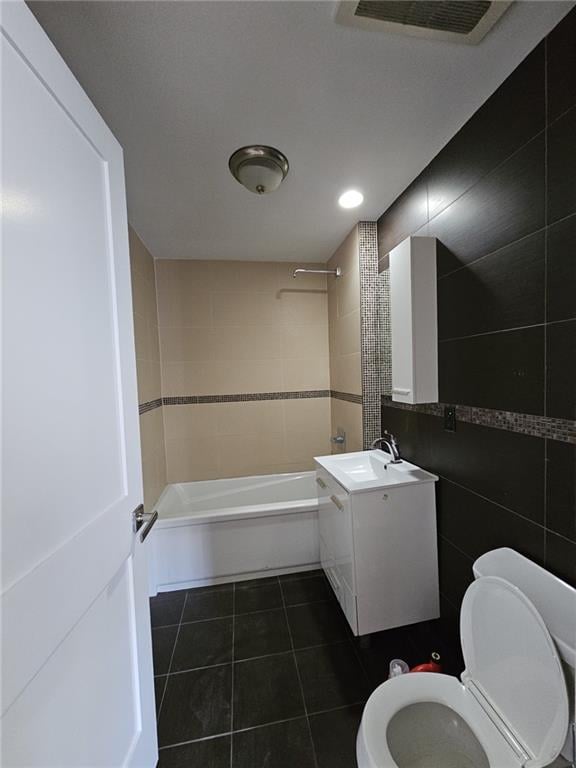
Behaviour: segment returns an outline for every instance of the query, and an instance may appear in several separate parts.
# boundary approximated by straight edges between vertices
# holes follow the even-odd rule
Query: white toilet
[[[388,680],[375,690],[366,704],[357,738],[358,768],[537,768],[551,765],[561,753],[567,760],[573,757],[573,687],[576,662],[576,590],[511,549],[503,548],[485,554],[474,563],[475,580],[469,587],[462,603],[460,625],[462,649],[466,667],[460,681],[455,677],[430,673],[410,673]]]

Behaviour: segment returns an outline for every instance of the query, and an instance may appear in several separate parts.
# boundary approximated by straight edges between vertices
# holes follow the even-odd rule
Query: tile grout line
[[[548,116],[546,113],[546,126],[549,128],[566,116],[570,112],[574,109],[576,109],[576,104],[573,104],[551,120],[548,122]],[[545,38],[546,44],[546,49],[548,44],[547,37]],[[546,71],[546,86],[547,84],[547,69]]]
[[[234,581],[232,592],[232,646],[231,657],[232,661],[231,668],[231,688],[230,711],[230,729],[231,733],[230,738],[230,751],[229,758],[230,768],[233,768],[233,742],[234,720],[234,700],[235,650],[235,633],[236,611],[236,584]]]
[[[304,709],[305,717],[309,735],[312,751],[314,764],[315,768],[319,768],[312,732],[305,696],[295,650],[292,632],[289,620],[284,592],[281,580],[278,578],[287,627],[289,635],[292,654],[297,676]]]
[[[566,220],[575,215],[573,211],[549,223],[548,218],[545,214],[545,224],[529,233],[476,258],[469,262],[438,276],[438,282],[444,279],[473,266],[485,259],[499,255],[501,251],[516,245],[540,233],[546,233],[548,229]],[[550,126],[547,126],[541,133],[545,134],[545,173],[547,166],[547,134]],[[545,198],[547,198],[547,186],[545,182]]]
[[[443,338],[438,339],[438,344],[445,344],[457,341],[461,341],[474,338],[499,335],[537,328],[543,328],[551,323],[544,321],[543,322],[527,325],[507,327],[460,336]],[[565,322],[569,322],[572,318],[566,320],[554,321],[556,323]]]
[[[431,223],[482,182],[497,171],[516,155],[518,154],[539,137],[544,134],[547,126],[547,120],[545,114],[544,126],[518,147],[514,151],[492,168],[484,173],[454,199],[448,204],[443,207],[434,209],[432,216],[430,218],[428,186],[428,177],[429,173],[427,165],[421,172],[379,218],[381,219],[418,178],[422,177],[422,182],[426,185],[427,211],[426,219],[417,231],[421,229],[425,226],[428,227]],[[386,255],[395,247],[412,234],[408,232],[402,235],[400,240],[389,248]],[[469,265],[465,265],[450,271],[446,275],[464,268]]]
[[[576,215],[576,212],[573,211],[565,215],[536,229],[531,232],[476,258],[469,262],[438,276],[439,282],[475,265],[479,262],[490,257],[499,255],[501,251],[516,245],[532,237],[537,234],[542,233],[562,223]],[[405,235],[404,239],[410,235]],[[383,271],[378,274],[383,274]]]
[[[430,211],[428,210],[425,223],[422,226],[430,225],[435,219],[441,215],[473,189],[481,182],[498,170],[513,157],[521,151],[533,141],[546,132],[549,128],[567,115],[572,110],[576,108],[576,105],[572,105],[559,115],[549,122],[548,117],[545,113],[544,126],[493,168],[481,175],[472,185],[468,187],[446,206],[434,210],[432,217],[430,217]],[[386,255],[395,247],[410,235],[410,232],[404,232],[396,243],[388,248]],[[465,268],[474,262],[475,260],[439,276],[439,279]],[[427,172],[428,166],[417,177],[424,176],[423,181],[428,184]],[[541,228],[516,240],[509,244],[511,245],[529,236],[544,228]],[[404,193],[400,195],[379,218],[383,217]],[[489,254],[479,257],[479,259],[483,258],[507,246],[501,246],[501,248],[496,249]],[[565,216],[553,222],[552,225],[565,218],[567,218],[574,213]],[[403,191],[405,192],[410,188],[411,184]],[[545,78],[548,74],[545,70]],[[380,264],[381,258],[378,259]]]
[[[430,211],[428,211],[426,225],[429,225],[462,198],[483,181],[499,170],[515,156],[525,149],[529,145],[544,134],[547,126],[547,120],[545,114],[544,122],[544,126],[518,147],[509,155],[492,168],[484,173],[470,186],[466,189],[451,202],[442,208],[434,210],[432,217],[430,217]],[[446,274],[450,274],[468,265],[463,265],[463,267],[459,267]],[[427,174],[424,179],[427,185],[428,181]],[[428,167],[420,173],[424,174]]]
[[[441,534],[438,536],[445,542],[458,552],[473,564],[477,558],[472,557],[449,539]],[[455,608],[454,603],[451,603]]]
[[[188,597],[188,593],[186,592],[183,603],[179,622],[169,663],[163,692],[157,717],[157,723],[159,723],[163,704],[168,684],[169,677],[178,640],[183,617]]]
[[[548,35],[544,40],[544,98],[545,120],[544,148],[544,222],[546,230],[544,238],[544,322],[548,323],[548,230],[548,150],[549,136],[548,113]],[[547,329],[544,331],[543,344],[543,402],[542,406],[544,415],[548,415],[547,399],[548,397],[548,347],[547,340],[548,334]],[[546,545],[544,536],[544,562],[546,562]],[[544,513],[544,518],[546,522],[546,507]]]
[[[547,547],[548,515],[548,439],[544,439],[543,486],[544,522],[543,529],[543,559],[544,567],[546,567],[547,559]]]
[[[547,227],[544,224],[533,231],[482,255],[477,257],[471,261],[438,276],[438,282],[439,282],[458,273],[470,268],[485,260],[496,256],[500,256],[501,252],[520,244],[521,242],[529,239],[540,233],[545,233]],[[574,214],[569,214],[566,218]]]
[[[248,732],[280,724],[294,722],[300,720],[307,719],[305,714],[288,718],[286,718],[256,725],[250,726],[233,731],[226,731],[199,738],[181,742],[176,742],[159,748],[159,752],[166,750],[194,743],[208,741],[235,734]],[[327,709],[320,710],[312,713],[313,716],[327,714],[362,705],[364,701],[358,701],[353,703]]]
[[[574,541],[568,537],[549,528],[544,524],[536,521],[496,501],[485,496],[480,493],[449,478],[438,473],[438,476],[447,482],[460,488],[484,500],[497,507],[506,511],[539,528],[541,528],[569,542],[574,543]],[[544,503],[546,503],[546,497],[544,497]],[[547,507],[543,507],[545,513]]]
[[[190,621],[181,621],[182,625],[198,624],[222,620],[228,618],[233,618],[233,614],[227,614],[225,615],[207,619],[198,619]],[[256,614],[265,613],[276,610],[281,611],[283,608],[268,608],[264,609],[259,609],[255,611],[249,611],[235,614],[239,616],[247,616]],[[320,600],[313,600],[305,602],[291,604],[287,607],[300,607],[304,605],[316,604],[321,603],[328,602],[330,600],[322,599]],[[151,629],[162,629],[176,626],[180,626],[178,622],[172,624],[160,625],[156,625]]]
[[[359,664],[363,674],[369,690],[371,695],[372,691],[372,682],[363,661],[355,642],[354,641],[354,636],[348,638],[348,641],[352,647],[354,655]]]
[[[231,664],[241,664],[274,656],[280,656],[292,653],[290,649],[283,651],[278,651],[266,654],[262,654],[257,656],[252,656],[240,659],[236,659],[232,662],[230,661],[204,665],[205,666],[192,667],[167,673],[162,673],[154,676],[155,678],[160,677],[172,677],[194,671],[205,669],[210,669],[227,666]],[[337,645],[342,645],[349,642],[349,639],[339,641],[324,643],[299,648],[298,651],[312,650],[318,648],[329,647]]]
[[[575,315],[555,320],[545,320],[541,322],[527,325],[506,327],[464,335],[466,336],[448,337],[437,340],[441,343],[463,340],[480,336],[486,336],[540,327],[554,326],[574,322],[576,319]]]
[[[544,179],[544,210],[546,230],[544,238],[544,318],[547,323],[549,318],[548,295],[548,198],[548,157],[550,124],[548,118],[549,99],[548,88],[548,57],[549,53],[548,42],[548,35],[544,41],[544,80],[545,114],[546,125],[545,130]],[[543,486],[544,496],[543,500],[544,504],[543,559],[544,568],[546,567],[548,538],[547,534],[548,520],[548,438],[544,438]],[[548,395],[548,333],[544,332],[544,348],[543,413],[548,415],[547,399]]]

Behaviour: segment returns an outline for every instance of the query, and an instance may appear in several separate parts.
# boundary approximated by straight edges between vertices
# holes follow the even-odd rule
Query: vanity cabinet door
[[[340,487],[335,482],[331,489],[330,501],[332,505],[330,520],[331,520],[331,537],[336,570],[340,580],[352,595],[356,594],[355,585],[355,572],[351,504],[350,496]]]
[[[332,509],[330,498],[329,484],[330,480],[328,472],[317,466],[316,479],[318,503],[318,521],[320,545],[320,556],[322,568],[326,571],[334,568],[333,546],[331,540],[331,529],[330,520]]]
[[[434,483],[430,482],[382,491],[354,495],[354,540],[356,556],[357,604],[360,635],[435,618],[439,615],[436,525]]]
[[[322,567],[345,614],[354,632],[357,631],[353,544],[350,495],[325,471],[318,466],[316,478],[318,489],[320,548]]]

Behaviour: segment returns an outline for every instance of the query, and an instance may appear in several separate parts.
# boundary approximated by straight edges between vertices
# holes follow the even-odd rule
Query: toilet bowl
[[[462,648],[466,668],[460,679],[435,673],[410,673],[388,680],[375,690],[366,704],[357,738],[358,768],[539,768],[550,765],[559,755],[565,743],[569,720],[567,688],[558,652],[546,625],[534,606],[518,587],[498,576],[483,576],[470,585],[463,599],[460,624]]]

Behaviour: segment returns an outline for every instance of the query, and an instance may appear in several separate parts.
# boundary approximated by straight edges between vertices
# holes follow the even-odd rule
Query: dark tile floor
[[[382,632],[363,638],[354,638],[322,572],[313,572],[161,594],[151,600],[151,608],[160,758],[159,768],[356,768],[355,741],[363,705],[373,689],[387,678],[390,659],[400,657],[411,665],[428,660],[432,650],[440,650],[448,673],[458,674],[462,667],[456,628],[439,620]]]

